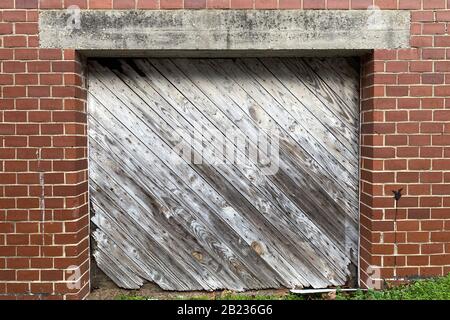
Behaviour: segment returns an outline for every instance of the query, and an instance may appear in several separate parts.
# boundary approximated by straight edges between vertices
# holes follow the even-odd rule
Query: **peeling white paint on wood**
[[[149,59],[92,61],[90,65],[89,94],[90,191],[93,213],[92,221],[97,228],[92,235],[97,244],[94,256],[100,268],[120,287],[137,289],[146,281],[153,281],[165,290],[214,290],[223,288],[238,290],[285,287],[292,288],[312,287],[316,288],[343,285],[355,276],[358,247],[358,151],[359,102],[358,73],[348,59]],[[175,131],[201,132],[205,135],[226,141],[231,139],[226,132],[232,132],[238,137],[255,139],[262,129],[276,129],[280,132],[279,169],[275,175],[264,175],[260,164],[250,159],[246,167],[238,165],[215,142],[177,137],[186,145],[192,144],[192,152],[198,156],[206,146],[228,161],[226,165],[215,165],[208,156],[203,164],[191,164],[176,153]],[[266,152],[254,143],[253,148]]]

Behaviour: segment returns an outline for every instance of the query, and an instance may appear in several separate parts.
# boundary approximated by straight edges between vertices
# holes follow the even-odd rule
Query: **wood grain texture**
[[[90,193],[95,230],[92,237],[96,242],[94,256],[99,267],[120,287],[137,289],[147,281],[155,282],[164,290],[209,290],[226,289],[239,290],[286,287],[290,288],[342,286],[351,282],[355,277],[358,254],[358,204],[359,74],[352,59],[247,58],[243,59],[172,59],[94,60],[89,63],[88,117],[90,170]],[[266,156],[268,151],[256,142],[260,133],[269,131],[279,133],[278,171],[267,175],[258,159],[239,149],[232,153],[226,151],[220,142],[236,145],[239,139],[248,139],[248,148]],[[194,159],[202,159],[203,163],[193,163],[176,152],[180,146],[189,147]],[[246,160],[245,165],[235,162],[233,155]],[[192,136],[178,132],[193,132]],[[224,160],[218,164],[216,156]]]

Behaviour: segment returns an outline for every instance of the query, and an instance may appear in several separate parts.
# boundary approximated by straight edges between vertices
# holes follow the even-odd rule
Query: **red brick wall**
[[[86,115],[83,63],[74,50],[40,49],[37,35],[39,10],[64,8],[72,5],[93,9],[148,9],[215,8],[364,9],[374,4],[383,9],[403,9],[412,11],[411,49],[379,50],[363,58],[361,177],[361,285],[371,285],[371,278],[396,279],[411,276],[441,275],[450,272],[450,97],[450,36],[448,32],[450,20],[450,0],[129,0],[0,0],[0,7],[0,221],[0,298],[84,298],[89,292],[89,226],[87,188]],[[394,222],[395,206],[392,191],[403,187],[403,196],[399,202],[397,220],[397,249],[394,244]]]
[[[423,277],[450,273],[450,60],[450,9],[450,1],[439,0],[379,1],[399,4],[399,8],[411,8],[411,49],[391,50],[377,50],[364,60],[362,79],[363,88],[362,92],[361,203],[361,272],[363,284],[366,280],[369,265],[380,266],[381,279],[401,279],[418,276]],[[403,188],[403,196],[398,204],[397,224],[394,223],[395,207],[392,190]],[[398,245],[393,245],[396,236]]]
[[[51,50],[39,48],[38,29],[38,0],[0,0],[0,86],[0,246],[0,297],[55,298],[82,298],[89,292],[89,255],[88,246],[89,224],[87,194],[87,153],[85,92],[83,88],[82,67],[73,50]],[[76,280],[79,274],[79,288],[75,285],[67,287],[67,281]],[[40,1],[42,8],[62,1]],[[78,266],[79,270],[66,269],[71,266]]]

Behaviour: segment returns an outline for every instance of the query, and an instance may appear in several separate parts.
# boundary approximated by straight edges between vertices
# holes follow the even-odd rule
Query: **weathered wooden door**
[[[146,281],[151,281],[168,290],[210,290],[226,288],[236,290],[287,287],[323,287],[343,285],[355,278],[358,255],[358,197],[359,75],[357,63],[352,59],[249,58],[245,59],[147,59],[91,61],[89,67],[89,155],[90,195],[93,214],[95,249],[93,254],[99,267],[121,287],[138,288]]]

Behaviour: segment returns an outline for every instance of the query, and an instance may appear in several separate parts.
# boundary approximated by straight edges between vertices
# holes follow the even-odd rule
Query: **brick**
[[[435,48],[428,48],[422,50],[422,59],[426,60],[441,59],[445,59],[445,49]]]
[[[79,68],[77,63],[72,61],[53,61],[52,63],[51,61],[52,71],[53,72],[77,72],[78,68]]]
[[[202,9],[206,8],[206,0],[184,0],[184,8],[187,9]]]
[[[449,146],[450,144],[450,135],[433,135],[432,138],[432,145],[439,146]],[[442,133],[442,131],[443,131],[441,126],[437,125],[439,129],[435,131],[438,132]]]
[[[303,8],[306,9],[325,9],[325,0],[303,0]]]
[[[423,74],[422,77],[422,83],[425,84],[443,84],[444,82],[444,75],[442,74],[430,73],[432,74]]]
[[[431,241],[434,242],[443,242],[447,243],[450,242],[450,231],[434,231],[436,232],[431,232]]]
[[[278,3],[278,8],[281,9],[300,9],[302,8],[302,4],[301,0],[279,0]],[[232,0],[231,5],[232,3],[231,7],[234,8],[233,5],[233,0]]]
[[[438,110],[434,111],[434,120],[437,121],[450,121],[450,110]]]
[[[433,87],[431,86],[411,86],[410,89],[410,96],[417,97],[433,96],[432,95],[433,91]]]
[[[420,150],[420,157],[425,158],[438,158],[442,157],[443,149],[439,147],[421,147]],[[429,168],[427,165],[428,169],[431,169],[431,165]]]
[[[0,23],[0,35],[12,34],[13,32],[13,24],[9,23]]]
[[[422,2],[421,4],[421,1],[423,0],[399,0],[399,9],[421,9]]]
[[[53,283],[49,282],[48,283],[44,283],[40,282],[41,283],[31,283],[30,286],[30,290],[33,292],[37,293],[41,293],[50,294],[54,292],[53,289]]]
[[[278,0],[255,0],[255,9],[273,9],[277,8],[278,4]]]
[[[441,244],[422,244],[421,247],[421,253],[426,255],[427,254],[435,254],[444,253],[444,246]]]
[[[397,9],[397,0],[375,0],[373,4],[381,9]]]
[[[63,1],[61,0],[40,0],[40,8],[43,9],[59,9],[63,8]]]
[[[442,205],[442,198],[436,197],[422,197],[420,200],[420,205],[423,207],[441,207]]]
[[[418,183],[419,181],[419,173],[415,172],[398,172],[397,175],[397,182],[400,183]]]
[[[422,33],[425,34],[445,34],[446,32],[446,24],[444,23],[431,23],[429,24],[423,24],[423,28]]]
[[[4,47],[26,47],[27,45],[27,40],[26,36],[17,36],[13,35],[15,36],[4,36],[3,39],[3,43]]]
[[[160,0],[160,9],[178,9],[183,8],[183,0]]]
[[[15,82],[16,84],[21,85],[27,85],[38,84],[39,80],[38,75],[36,74],[17,74],[14,76]]]
[[[30,35],[37,34],[38,32],[38,24],[36,23],[31,23],[27,22],[29,23],[16,23],[15,26],[15,33],[18,34],[25,34]]]
[[[409,138],[409,145],[412,146],[424,146],[431,145],[431,136],[427,135],[410,135]]]
[[[230,8],[230,4],[229,0],[207,0],[207,8],[216,9],[225,9]]]
[[[113,5],[113,0],[89,0],[89,8],[92,9],[112,9]]]
[[[40,271],[41,273],[41,280],[44,281],[60,281],[64,280],[63,270],[45,270],[45,269]]]
[[[404,170],[407,168],[407,164],[406,160],[386,160],[384,163],[385,169],[388,170]]]
[[[61,60],[62,58],[62,50],[58,49],[39,49],[39,59],[44,60]]]
[[[373,0],[351,0],[351,9],[363,9],[367,10],[370,9],[373,4]]]
[[[46,85],[61,85],[63,82],[63,78],[61,74],[40,74],[39,76],[40,82],[41,84]]]
[[[434,39],[434,45],[437,47],[449,47],[450,45],[450,36],[435,36]]]
[[[429,72],[433,71],[433,62],[431,61],[413,61],[411,62],[410,63],[410,68],[409,68],[411,72]]]
[[[394,246],[390,244],[376,244],[372,246],[372,252],[375,254],[393,254],[394,252]]]
[[[28,294],[29,292],[29,284],[27,283],[7,283],[7,292],[13,294]]]
[[[28,62],[26,63],[27,71],[30,72],[50,72],[51,68],[51,66],[50,62],[46,61],[31,61],[33,62]]]
[[[252,0],[231,0],[230,5],[231,8],[236,9],[251,9],[254,7],[253,4],[254,1]]]
[[[449,22],[450,20],[450,10],[445,10],[447,11],[437,11],[436,14],[436,20],[439,21],[445,21]]]
[[[26,11],[24,10],[13,10],[11,11],[4,11],[2,15],[3,15],[3,21],[6,22],[26,22]]]
[[[430,264],[433,265],[440,265],[438,266],[449,265],[450,263],[450,254],[447,254],[443,255],[431,255],[430,258]]]
[[[46,258],[38,257],[40,258],[35,257],[30,259],[31,268],[53,268],[53,259],[51,258]]]
[[[427,256],[407,256],[407,265],[410,266],[416,266],[429,265],[429,257]]]
[[[423,9],[445,9],[446,5],[446,0],[425,0],[427,1],[423,1]]]
[[[434,21],[434,12],[432,11],[415,11],[411,12],[411,18],[412,22],[430,22]]]
[[[398,244],[398,254],[403,254],[401,255],[408,254],[419,254],[420,252],[420,245],[416,244]]]
[[[0,4],[0,8],[3,9],[9,9],[14,8],[14,0],[3,0]]]
[[[430,209],[416,208],[412,208],[408,210],[408,219],[429,219],[430,217]]]
[[[135,7],[135,0],[113,0],[113,8],[116,9],[134,9]]]
[[[22,281],[26,282],[31,281],[38,281],[40,277],[40,275],[39,270],[18,270],[17,273],[17,281]]]
[[[88,0],[64,0],[64,7],[67,8],[71,6],[76,6],[80,8],[81,9],[86,9],[88,6]]]
[[[159,5],[159,4],[158,0],[137,0],[137,9],[157,9]]]
[[[441,124],[432,122],[430,123],[422,123],[421,126],[420,132],[423,133],[440,133],[442,134],[444,130],[444,128],[443,124]],[[434,144],[436,143],[431,143]]]
[[[407,96],[409,93],[409,88],[406,86],[387,86],[386,89],[386,95],[389,96]]]
[[[432,36],[427,36],[412,36],[410,42],[411,46],[414,47],[429,47],[433,46],[433,39],[436,40],[436,38]],[[435,43],[435,45],[438,46],[440,46]]]
[[[29,86],[27,89],[27,96],[30,97],[46,97],[50,96],[50,87],[46,86]]]

